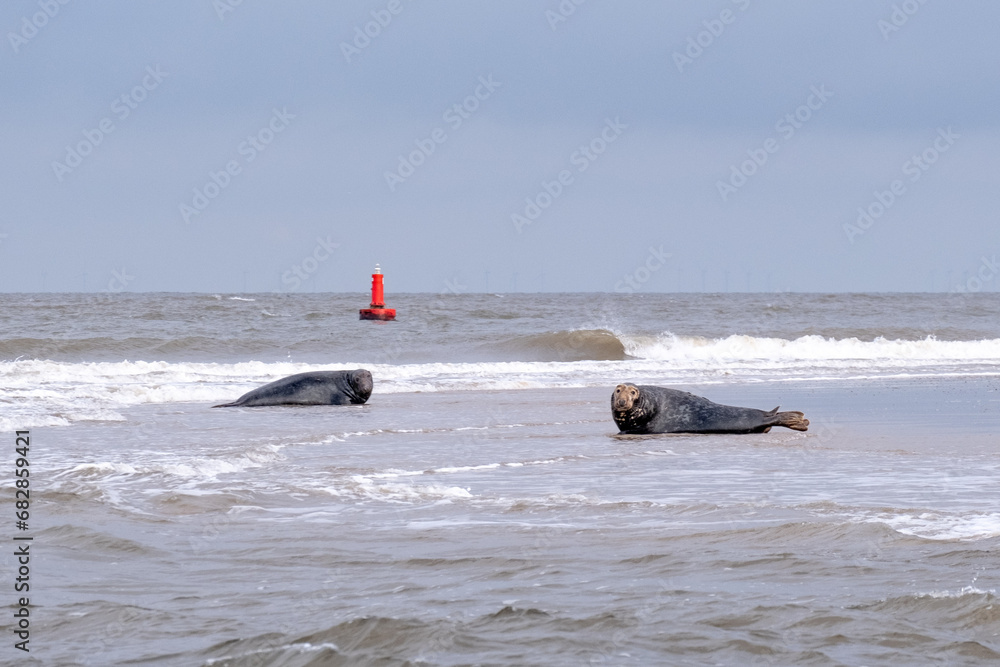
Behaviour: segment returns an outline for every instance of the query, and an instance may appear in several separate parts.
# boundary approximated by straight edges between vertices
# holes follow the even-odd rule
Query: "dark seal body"
[[[655,386],[638,386],[630,384],[620,384],[615,388],[611,401],[613,418],[623,434],[678,433],[726,433],[739,434],[768,432],[772,426],[781,426],[800,431],[806,431],[809,423],[801,412],[778,412],[778,407],[771,411],[722,405],[687,392]]]
[[[372,393],[373,383],[371,373],[364,369],[350,370],[305,372],[280,379],[260,387],[245,394],[233,402],[212,407],[245,407],[287,405],[337,405],[364,404]]]

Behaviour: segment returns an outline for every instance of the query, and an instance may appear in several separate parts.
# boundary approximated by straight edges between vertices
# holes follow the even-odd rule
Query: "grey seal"
[[[799,431],[806,431],[809,423],[802,412],[778,412],[778,408],[768,411],[722,405],[687,392],[656,386],[638,386],[626,383],[616,386],[611,399],[612,415],[621,432],[628,434],[674,433],[725,433],[740,434],[769,432],[772,426],[782,426]]]
[[[235,401],[212,407],[247,407],[285,405],[337,405],[364,404],[372,392],[373,380],[370,372],[364,368],[355,370],[319,371],[301,373],[283,378],[262,386],[245,394]]]

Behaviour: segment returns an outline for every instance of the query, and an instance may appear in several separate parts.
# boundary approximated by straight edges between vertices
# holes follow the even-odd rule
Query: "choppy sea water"
[[[0,421],[5,432],[32,430],[32,660],[37,664],[317,665],[338,664],[980,664],[1000,659],[1000,555],[1000,299],[995,295],[404,295],[391,299],[400,321],[384,324],[356,320],[364,295],[7,295],[0,298]],[[617,436],[608,405],[612,388],[622,380],[676,386],[727,404],[803,410],[813,423],[806,434],[781,429],[753,436]],[[363,367],[374,372],[375,392],[365,406],[211,410],[257,385],[302,370]]]

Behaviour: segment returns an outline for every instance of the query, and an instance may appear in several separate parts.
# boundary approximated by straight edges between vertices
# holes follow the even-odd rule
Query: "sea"
[[[396,322],[359,321],[368,294],[0,294],[0,437],[4,444],[4,531],[0,664],[258,666],[382,665],[983,665],[1000,661],[1000,294],[389,294]],[[730,405],[803,411],[812,424],[805,433],[776,428],[767,434],[624,436],[611,421],[610,394],[621,381],[675,387]],[[359,368],[371,370],[375,388],[366,405],[211,409],[261,385],[296,372]],[[29,590],[14,592],[24,544],[30,545]],[[29,479],[30,502],[16,507],[15,479]],[[17,453],[16,433],[26,432],[31,446]]]

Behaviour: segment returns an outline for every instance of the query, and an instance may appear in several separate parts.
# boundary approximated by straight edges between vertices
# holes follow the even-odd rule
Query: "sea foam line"
[[[863,518],[863,521],[870,523],[882,523],[899,533],[924,539],[946,541],[952,540],[965,541],[972,541],[1000,536],[1000,514],[994,513],[985,514],[955,515],[933,512],[910,514],[888,515],[883,513]]]
[[[762,360],[770,362],[837,361],[879,360],[884,362],[943,361],[975,360],[980,361],[1000,361],[1000,338],[968,341],[944,341],[932,336],[917,340],[887,339],[880,336],[871,341],[863,341],[855,337],[842,339],[828,338],[817,335],[809,335],[789,340],[780,338],[733,335],[723,338],[692,337],[665,333],[655,337],[618,335],[630,355],[645,359],[668,360]]]
[[[961,341],[876,339],[872,341],[805,336],[792,340],[737,335],[715,339],[679,336],[668,333],[650,337],[617,335],[632,358],[618,361],[529,362],[525,361],[404,364],[370,364],[358,360],[321,365],[301,363],[248,361],[228,364],[193,362],[140,361],[67,363],[48,360],[0,361],[0,429],[64,425],[80,421],[123,420],[120,409],[131,405],[227,401],[263,384],[296,373],[334,368],[368,367],[376,378],[375,393],[543,389],[612,385],[625,379],[657,383],[698,383],[813,380],[819,382],[884,377],[1000,375],[1000,339]]]

